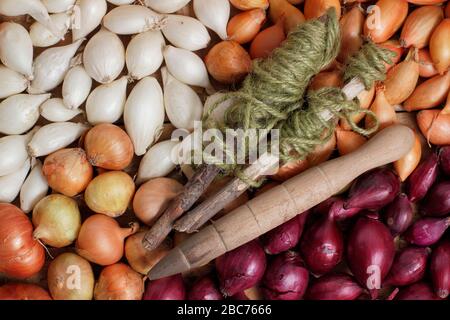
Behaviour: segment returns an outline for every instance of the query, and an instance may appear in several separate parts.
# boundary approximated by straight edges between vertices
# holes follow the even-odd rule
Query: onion
[[[28,81],[25,76],[17,72],[2,65],[0,65],[0,100],[25,91],[28,85]]]
[[[441,75],[437,75],[429,79],[422,83],[417,87],[409,98],[404,102],[403,106],[405,110],[410,112],[420,110],[432,108],[438,106],[445,101],[448,95],[450,88],[450,72],[446,72],[445,74]]]
[[[230,2],[226,0],[193,0],[193,7],[196,17],[207,27],[212,30],[223,40],[227,40],[227,32],[226,28],[230,17]]]
[[[94,166],[109,170],[121,170],[127,167],[132,161],[134,153],[134,149],[131,140],[124,130],[112,124],[100,124],[89,130],[84,139],[85,148],[89,162]]]
[[[419,282],[406,287],[401,289],[399,293],[396,295],[395,300],[440,300],[440,298],[434,294],[432,288],[428,283],[423,282]]]
[[[150,270],[170,251],[172,247],[171,243],[167,240],[160,244],[160,246],[150,252],[143,247],[142,242],[146,232],[139,232],[127,238],[125,242],[125,255],[128,262],[131,267],[136,271],[146,276]]]
[[[144,296],[143,295],[143,300],[185,300],[186,296],[185,288],[182,276],[180,274],[152,281],[150,281],[147,285]]]
[[[183,190],[183,186],[176,180],[168,178],[158,178],[150,180],[141,186],[137,191],[133,201],[133,208],[136,215],[141,221],[150,226],[153,225],[168,206],[171,200],[177,196]]]
[[[298,300],[302,298],[307,288],[309,275],[308,270],[304,268],[303,264],[299,255],[291,250],[277,257],[268,265],[263,282],[263,291],[266,298],[270,300]]]
[[[85,37],[97,28],[100,24],[107,11],[107,4],[105,0],[77,0],[76,5],[79,10],[79,24],[78,28],[72,28],[72,37],[74,41],[81,39]]]
[[[97,214],[91,216],[85,220],[81,227],[76,243],[77,253],[91,262],[101,265],[108,265],[116,263],[122,258],[124,249],[124,239],[137,231],[138,227],[136,223],[131,225],[129,228],[120,228],[119,224],[112,218],[101,214]]]
[[[270,3],[269,9],[271,18],[276,24],[281,23],[284,25],[284,30],[286,34],[295,29],[299,25],[305,21],[305,17],[301,11],[287,1],[285,0],[269,0],[269,5]]]
[[[206,276],[196,281],[192,286],[187,296],[187,300],[222,300],[224,299],[217,286],[214,280],[210,276]]]
[[[415,142],[411,150],[399,160],[395,161],[393,165],[396,172],[400,178],[403,183],[408,177],[415,169],[418,165],[421,159],[422,151],[421,136],[415,133]]]
[[[269,0],[230,0],[231,4],[238,9],[245,11],[248,10],[257,8],[266,9],[269,7]]]
[[[42,172],[42,163],[37,159],[35,165],[26,179],[23,184],[20,191],[20,208],[26,213],[31,212],[36,204],[43,198],[47,195],[48,189],[48,185],[46,180]]]
[[[450,225],[450,218],[423,218],[416,221],[408,230],[405,235],[405,239],[411,243],[421,246],[429,246],[434,244],[438,242]]]
[[[408,13],[408,3],[404,0],[379,0],[372,9],[369,16],[366,18],[366,22],[364,26],[364,35],[376,43],[381,43],[391,38],[402,25],[406,18]]]
[[[27,278],[32,276],[39,272],[43,266],[45,261],[45,253],[43,247],[32,237],[33,227],[31,222],[28,218],[20,209],[15,206],[10,204],[0,203],[0,272],[5,273],[8,277],[23,278]]]
[[[395,105],[399,104],[403,102],[413,93],[418,81],[419,77],[419,64],[412,60],[405,60],[397,65],[388,72],[387,77],[385,81],[385,95],[387,100],[391,105]]]
[[[339,0],[305,0],[304,10],[305,18],[308,20],[318,18],[326,13],[329,8],[334,7],[336,12],[337,17],[340,18],[341,12],[341,5]]]
[[[309,87],[310,90],[318,90],[325,87],[334,87],[339,88],[343,85],[342,72],[339,70],[334,70],[332,71],[323,71],[317,74],[311,81]]]
[[[408,47],[413,46],[420,49],[427,46],[434,30],[444,17],[443,16],[443,12],[441,8],[437,6],[425,6],[423,7],[419,7],[410,14],[404,23],[400,38],[400,42],[403,47]]]
[[[348,209],[344,208],[345,202],[344,200],[338,197],[335,197],[333,201],[330,203],[328,208],[323,208],[325,209],[322,213],[322,214],[326,214],[331,218],[337,221],[342,221],[350,218],[354,216],[360,212],[362,210],[359,208],[350,208]],[[325,203],[324,201],[323,206],[327,205],[326,201]]]
[[[163,33],[170,43],[177,47],[188,50],[195,51],[206,48],[209,44],[211,40],[210,36],[205,26],[201,22],[194,18],[187,16],[174,14],[166,16],[165,24],[162,30]]]
[[[336,275],[328,275],[321,277],[312,283],[309,287],[306,295],[308,300],[355,300],[362,294],[363,290],[358,284],[351,276],[344,274],[338,274]]]
[[[141,5],[123,5],[115,8],[108,12],[103,19],[103,26],[115,34],[122,35],[127,35],[136,34],[156,29],[162,24],[162,16],[146,7]]]
[[[84,198],[87,205],[90,209],[97,213],[101,213],[113,217],[117,217],[121,215],[126,211],[135,191],[135,185],[131,177],[123,171],[110,171],[99,175],[91,181],[85,191]]]
[[[191,0],[167,0],[163,1],[157,0],[144,0],[145,5],[161,13],[172,13],[176,11],[180,10],[187,5],[190,1]],[[129,3],[135,2],[133,1],[126,1]]]
[[[450,146],[445,146],[440,149],[439,154],[439,161],[440,167],[442,170],[446,175],[450,175]],[[434,169],[437,174],[438,167],[437,169],[438,159],[436,155],[437,154],[431,153],[430,158],[432,157],[435,162],[434,163],[435,166]]]
[[[341,260],[343,255],[344,247],[343,235],[332,217],[327,216],[317,222],[307,229],[301,240],[300,248],[304,259],[310,271],[318,276],[330,272]]]
[[[49,185],[52,189],[65,195],[71,197],[76,195],[85,190],[91,180],[93,175],[93,171],[92,167],[88,161],[85,152],[79,148],[74,148],[70,149],[63,149],[51,154],[45,159],[43,167],[43,173],[46,178]]]
[[[359,101],[360,107],[362,109],[368,109],[371,105],[373,101],[375,94],[375,86],[371,86],[373,87],[369,90],[365,90],[360,93],[357,97]],[[366,114],[363,112],[359,112],[361,113],[356,113],[350,116],[354,123],[358,124],[365,116]],[[352,129],[349,123],[344,119],[340,119],[340,124],[341,128],[348,131],[352,130]]]
[[[432,110],[424,110],[420,111],[417,115],[417,123],[422,133],[427,139],[431,143],[435,145],[446,145],[450,144],[450,114],[441,113],[441,110],[434,109]]]
[[[231,297],[232,300],[242,300],[246,301],[253,300],[263,300],[264,298],[261,288],[259,286],[255,286],[240,292],[236,294]]]
[[[278,181],[285,181],[295,176],[308,169],[309,168],[309,164],[307,160],[305,159],[306,160],[293,161],[282,165],[278,170],[276,174],[272,176],[272,178]]]
[[[255,240],[241,246],[233,250],[228,252],[216,259],[216,269],[220,284],[220,290],[225,297],[232,296],[237,293],[253,286],[259,282],[263,277],[266,266],[266,258],[263,249],[259,243]]]
[[[409,285],[419,281],[425,276],[427,261],[430,250],[427,248],[408,247],[397,254],[395,258],[390,271],[383,284],[383,285],[402,286]]]
[[[52,296],[55,300],[92,300],[95,280],[92,268],[88,261],[74,253],[67,252],[59,255],[50,263],[47,274],[47,279],[50,292]]]
[[[61,248],[69,245],[75,241],[81,226],[81,216],[76,201],[66,196],[57,194],[53,194],[46,197],[39,201],[33,210],[32,219],[35,229],[33,233],[33,238],[42,240],[46,244],[57,248]]]
[[[283,21],[281,20],[274,25],[265,29],[256,35],[251,44],[249,52],[252,59],[262,58],[266,58],[271,54],[273,50],[279,47],[286,38],[285,33],[283,27]]]
[[[385,62],[384,64],[386,68],[387,72],[388,71],[398,63],[399,63],[403,55],[405,50],[404,49],[400,44],[398,40],[395,40],[391,39],[378,45],[379,46],[384,49],[390,50],[394,53],[394,57],[392,59],[390,64]]]
[[[434,249],[432,253],[430,265],[431,277],[436,295],[443,299],[447,298],[449,296],[450,286],[450,243],[448,240],[441,243],[438,247]]]
[[[423,202],[421,207],[421,211],[424,215],[433,216],[437,216],[439,217],[448,215],[450,212],[450,181],[445,181],[436,184],[431,188]]]
[[[94,290],[94,296],[95,300],[141,300],[144,292],[144,282],[143,277],[128,266],[122,263],[118,263],[106,267],[101,271],[100,276]]]
[[[229,22],[227,28],[227,32],[229,39],[236,42],[240,44],[244,44],[253,40],[260,30],[266,19],[266,15],[265,10],[258,8],[247,11],[245,11],[234,16]]]
[[[438,173],[438,156],[432,152],[427,157],[414,171],[410,176],[407,182],[407,192],[409,199],[413,202],[420,200],[426,195],[428,191],[434,183],[437,177]],[[441,154],[441,165],[442,163],[442,152]]]
[[[379,168],[370,171],[357,179],[351,187],[348,198],[344,206],[345,209],[356,208],[375,210],[379,209],[391,202],[398,194],[400,190],[400,182],[398,178],[391,170],[383,168]]]
[[[424,49],[419,50],[418,54],[419,64],[419,75],[422,77],[427,78],[432,77],[438,74],[438,72],[435,67],[433,62],[432,61],[428,48],[424,48]]]
[[[354,151],[364,144],[367,140],[366,138],[361,135],[357,133],[352,131],[348,131],[337,128],[336,131],[337,147],[340,155],[344,155],[350,153]]]
[[[39,286],[34,284],[18,283],[8,283],[0,287],[0,300],[52,300],[48,292],[44,289]]]
[[[40,107],[40,113],[42,117],[51,122],[63,122],[68,121],[72,119],[79,114],[83,112],[81,109],[69,109],[64,103],[63,99],[59,98],[52,98],[43,103]]]
[[[299,216],[294,218],[279,226],[262,236],[261,240],[263,244],[265,252],[268,254],[278,254],[293,248],[298,244],[302,232],[303,226],[300,225],[299,220]],[[308,213],[302,213],[303,215]]]
[[[347,253],[349,266],[359,283],[363,286],[369,289],[372,299],[377,299],[378,291],[381,287],[382,282],[388,273],[393,262],[395,251],[393,239],[387,227],[380,222],[366,217],[359,219],[351,231],[347,246]]]
[[[364,15],[362,10],[358,7],[354,7],[349,11],[340,19],[341,35],[341,48],[337,59],[342,62],[346,62],[348,58],[354,55],[361,47],[363,43],[362,35],[364,22]]]
[[[446,73],[450,66],[450,43],[448,40],[450,37],[450,18],[448,18],[443,20],[436,28],[433,33],[430,40],[429,46],[430,50],[430,54],[437,70],[441,74]]]
[[[412,208],[412,204],[406,195],[402,193],[397,196],[392,203],[387,206],[386,211],[386,223],[394,236],[402,233],[407,230],[410,225],[413,223],[414,213]]]

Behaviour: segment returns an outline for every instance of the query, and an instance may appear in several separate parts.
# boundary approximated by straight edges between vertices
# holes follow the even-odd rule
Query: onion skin
[[[215,45],[208,53],[205,58],[205,63],[208,71],[215,80],[225,84],[231,84],[242,81],[251,70],[252,66],[252,61],[246,50],[236,41],[230,41],[223,41]]]
[[[142,276],[125,264],[121,263],[117,263],[106,267],[101,271],[99,279],[95,286],[94,293],[95,300],[141,300],[144,292],[144,281]]]
[[[268,266],[263,281],[263,292],[265,297],[269,300],[298,300],[302,298],[306,291],[308,285],[309,277],[308,270],[304,268],[300,257],[296,252],[288,251],[276,257]]]
[[[428,248],[408,247],[397,254],[388,275],[382,285],[400,286],[404,286],[412,284],[421,280],[425,275],[427,265],[427,261],[430,251]]]
[[[374,210],[378,210],[394,200],[400,190],[400,182],[398,178],[391,170],[384,168],[379,168],[370,171],[357,179],[353,184],[349,192],[349,196],[344,206],[345,209],[356,208]]]
[[[394,162],[393,166],[396,172],[400,178],[403,183],[415,169],[420,162],[422,155],[422,146],[419,134],[415,134],[415,142],[411,150],[404,156],[400,159]]]
[[[401,46],[399,41],[398,40],[390,39],[390,40],[386,41],[377,45],[381,47],[382,48],[387,49],[393,52],[395,55],[392,59],[390,64],[388,63],[384,63],[385,67],[386,67],[386,71],[388,71],[398,63],[399,63],[402,57],[404,52],[404,48],[402,47]]]
[[[336,12],[336,15],[339,19],[341,15],[341,5],[339,0],[307,0],[305,1],[304,10],[304,14],[306,19],[309,20],[317,18],[325,14],[329,8],[334,7]]]
[[[371,86],[373,87],[369,90],[365,90],[358,95],[357,97],[359,101],[361,110],[362,109],[368,109],[371,105],[373,101],[375,94],[375,86]],[[362,112],[350,116],[354,123],[357,124],[364,118],[366,114]],[[348,122],[344,118],[340,118],[340,127],[344,130],[348,131],[352,130],[352,129]]]
[[[433,108],[438,106],[445,101],[448,95],[450,88],[450,71],[442,75],[438,75],[431,78],[422,83],[417,87],[409,98],[404,102],[403,106],[405,110],[410,112],[420,110]]]
[[[434,153],[430,153],[425,160],[421,163],[419,165],[410,176],[407,182],[407,191],[408,197],[410,201],[415,202],[420,200],[424,198],[428,191],[434,183],[438,175],[438,156]]]
[[[266,19],[266,14],[264,9],[257,8],[252,10],[246,11],[236,15],[229,21],[227,28],[227,32],[229,39],[235,41],[240,44],[244,44],[252,41],[259,32]]]
[[[18,283],[8,283],[0,287],[0,300],[52,300],[48,292],[44,289],[34,284]]]
[[[418,54],[419,62],[419,73],[420,77],[429,78],[439,74],[439,73],[436,69],[433,62],[432,61],[431,56],[428,49],[424,47],[424,49],[419,50]]]
[[[298,243],[303,230],[303,227],[300,222],[299,216],[297,216],[292,219],[270,231],[261,237],[261,240],[263,244],[264,250],[267,253],[272,255],[281,253],[291,249],[295,247]],[[306,212],[301,215],[307,214]]]
[[[434,294],[432,288],[428,283],[423,282],[419,282],[406,287],[401,289],[399,293],[396,295],[395,300],[442,300]]]
[[[379,124],[378,131],[390,126],[397,122],[397,116],[394,108],[388,101],[386,96],[386,92],[381,89],[376,89],[376,95],[375,99],[370,108],[370,109],[376,116],[378,120]],[[370,117],[365,117],[365,128],[371,128],[375,126],[374,120]]]
[[[325,87],[335,87],[339,88],[343,86],[342,72],[339,70],[334,70],[332,71],[323,71],[316,75],[311,81],[309,86],[309,90],[318,90]]]
[[[384,83],[385,87],[385,95],[387,100],[391,105],[395,105],[403,103],[414,91],[416,87],[419,77],[419,65],[416,61],[410,60],[405,60],[394,67],[387,73],[387,77]]]
[[[406,240],[413,244],[421,246],[430,246],[438,242],[441,238],[450,225],[450,218],[422,218],[418,220],[409,228],[404,237]]]
[[[437,247],[433,250],[430,263],[430,267],[431,277],[434,289],[436,295],[443,299],[447,298],[449,296],[450,286],[450,243],[448,240],[443,242]]]
[[[353,7],[350,11],[343,15],[340,20],[341,34],[341,48],[337,59],[340,61],[345,63],[349,57],[353,56],[361,47],[363,43],[362,35],[363,31],[364,21],[364,15],[362,11],[359,7]]]
[[[9,277],[24,279],[33,276],[41,270],[45,261],[45,252],[43,248],[32,236],[33,228],[31,221],[28,218],[21,210],[12,204],[0,203],[0,272],[4,273]]]
[[[364,25],[364,35],[375,43],[381,43],[391,38],[402,25],[406,18],[408,13],[408,3],[403,0],[378,0],[375,5],[379,11],[375,10],[366,18],[366,22]],[[379,19],[375,16],[379,13]]]
[[[108,124],[100,124],[89,130],[84,139],[84,144],[89,162],[94,166],[109,170],[122,170],[130,164],[133,158],[134,152],[134,148],[131,140],[124,130],[112,124]]]
[[[344,209],[345,202],[343,199],[336,197],[332,203],[330,205],[329,209],[323,214],[327,214],[329,218],[333,219],[337,221],[342,221],[350,218],[358,214],[361,210],[362,209],[357,208]]]
[[[258,8],[267,9],[269,6],[269,1],[267,0],[230,0],[231,4],[238,9],[243,10],[243,11]]]
[[[186,299],[191,300],[223,300],[224,298],[220,292],[214,280],[209,276],[200,279],[195,282],[191,288]]]
[[[36,239],[41,239],[44,243],[53,247],[60,248],[67,246],[73,243],[76,239],[81,226],[81,216],[76,201],[66,196],[57,194],[53,194],[41,199],[36,205],[33,210],[32,219],[35,229],[32,236]]]
[[[150,281],[147,285],[143,298],[143,300],[185,300],[186,296],[186,291],[182,276],[180,274],[152,281]]]
[[[427,46],[434,30],[444,17],[442,8],[435,6],[424,6],[416,9],[408,16],[404,23],[400,38],[400,42],[404,48],[412,46],[421,49]]]
[[[50,263],[47,274],[47,278],[49,289],[54,300],[92,300],[95,280],[92,268],[88,261],[74,253],[62,253]]]
[[[145,235],[145,232],[139,232],[127,238],[125,244],[125,255],[128,262],[131,267],[136,271],[146,276],[150,270],[169,252],[172,248],[170,241],[164,241],[160,246],[155,249],[151,251],[146,250],[142,245],[142,241]]]
[[[355,300],[363,293],[363,289],[359,285],[352,277],[346,274],[338,274],[336,275],[326,275],[317,279],[312,283],[308,289],[306,296],[307,300]]]
[[[360,284],[369,289],[372,299],[377,299],[378,291],[381,287],[382,282],[388,273],[391,267],[394,258],[395,252],[394,242],[388,228],[380,222],[369,218],[364,217],[359,219],[351,231],[347,247],[347,251],[348,263],[351,270]]]
[[[442,147],[439,152],[439,161],[440,167],[442,170],[446,175],[450,175],[450,146],[444,146],[446,147]],[[435,154],[436,162],[436,167],[437,165],[437,157]],[[437,172],[437,167],[436,170]]]
[[[345,155],[354,151],[360,147],[366,142],[367,142],[366,138],[356,132],[343,130],[341,129],[337,129],[336,131],[337,147],[340,155]]]
[[[311,272],[316,275],[322,275],[329,272],[341,261],[344,251],[344,242],[342,233],[332,217],[326,216],[308,228],[302,238],[300,246],[301,252],[306,264]]]
[[[417,113],[417,123],[424,137],[426,137],[429,142],[435,145],[450,145],[450,114],[442,114],[440,110],[434,109],[429,110],[423,110]]]
[[[124,239],[137,232],[138,226],[133,224],[130,228],[120,228],[119,224],[112,218],[101,214],[97,214],[91,216],[85,220],[81,227],[76,243],[76,249],[78,254],[91,262],[104,266],[116,263],[122,258],[124,250]]]
[[[445,14],[446,18],[450,18],[450,3],[448,3],[445,9]]]
[[[77,148],[73,148],[71,149],[63,149],[55,152],[46,158],[43,165],[43,173],[46,178],[49,185],[52,189],[69,197],[72,197],[84,191],[92,179],[93,175],[93,169],[91,165],[88,161],[84,150]]]
[[[267,58],[271,54],[273,50],[279,47],[286,38],[282,23],[279,22],[274,25],[269,27],[258,33],[251,43],[249,52],[252,59],[263,58]]]
[[[272,176],[272,178],[278,181],[285,181],[308,169],[309,168],[309,164],[307,160],[306,159],[304,160],[294,161],[284,164],[279,168],[277,173],[276,174]]]
[[[220,290],[225,297],[232,296],[239,292],[249,288],[258,283],[263,277],[266,267],[266,257],[262,246],[255,240],[254,240],[222,255],[216,259],[216,269],[220,284]]]
[[[263,297],[262,289],[258,286],[254,286],[254,287],[247,289],[236,294],[231,297],[232,300],[249,301],[255,301],[264,300],[264,295]]]
[[[412,204],[406,195],[402,193],[397,196],[392,203],[389,204],[386,209],[386,223],[390,230],[393,236],[401,234],[407,230],[411,225],[413,221],[414,215]]]
[[[131,201],[135,191],[135,186],[134,182],[130,176],[124,172],[120,171],[109,171],[98,176],[91,181],[86,189],[84,196],[86,203],[90,209],[97,213],[101,213],[113,217],[117,217],[123,214]]]
[[[436,184],[432,187],[425,198],[421,207],[421,211],[424,215],[438,217],[447,216],[450,212],[450,181],[445,181]]]
[[[271,20],[278,24],[280,21],[284,26],[284,30],[286,34],[293,30],[299,25],[305,21],[305,16],[301,11],[291,4],[286,0],[269,0],[269,11]]]
[[[450,41],[447,40],[450,39],[450,19],[448,18],[443,20],[436,28],[433,33],[430,40],[429,46],[432,59],[435,64],[436,68],[441,75],[447,72],[450,66]]]
[[[170,201],[183,191],[183,186],[176,180],[168,178],[155,178],[157,179],[152,179],[140,186],[134,197],[133,204],[133,209],[137,217],[144,223],[149,226],[153,225],[168,206]]]

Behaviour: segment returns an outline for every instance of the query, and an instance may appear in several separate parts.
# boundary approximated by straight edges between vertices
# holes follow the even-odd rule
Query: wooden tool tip
[[[160,261],[150,270],[147,276],[151,280],[155,280],[166,277],[185,272],[189,270],[190,266],[185,256],[181,250],[177,248],[174,248]]]

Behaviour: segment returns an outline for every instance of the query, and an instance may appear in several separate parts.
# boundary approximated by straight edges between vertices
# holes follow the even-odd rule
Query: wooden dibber
[[[364,145],[352,153],[329,161],[312,168],[257,197],[201,230],[176,247],[149,272],[148,277],[152,280],[184,272],[204,265],[217,257],[254,239],[325,200],[338,192],[361,174],[371,169],[396,161],[410,151],[414,142],[414,132],[404,125],[394,125],[383,130]]]

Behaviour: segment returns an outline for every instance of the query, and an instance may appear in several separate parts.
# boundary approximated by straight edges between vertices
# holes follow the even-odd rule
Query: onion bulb
[[[122,263],[118,263],[106,267],[101,271],[100,276],[94,290],[94,296],[95,300],[141,300],[144,292],[144,280],[142,276],[127,265]]]
[[[361,135],[357,133],[352,131],[348,131],[340,129],[337,129],[336,131],[337,147],[340,155],[344,155],[352,152],[362,146],[367,140],[366,138],[365,138]]]
[[[43,103],[40,107],[40,113],[42,117],[49,121],[54,122],[63,122],[71,120],[79,114],[83,112],[82,110],[78,109],[73,109],[75,110],[68,109],[64,103],[63,99],[59,98],[52,98]]]
[[[172,13],[177,11],[181,9],[187,5],[191,0],[163,0],[165,1],[157,0],[144,0],[145,5],[158,12],[163,13]],[[132,1],[127,1],[130,2],[134,2]]]
[[[207,47],[211,39],[209,34],[205,26],[201,22],[194,18],[188,16],[178,15],[167,15],[165,25],[162,29],[163,34],[168,40],[171,43],[177,47],[192,51],[196,51]]]
[[[105,0],[77,0],[76,5],[79,10],[79,23],[78,28],[72,28],[72,35],[73,41],[75,41],[83,38],[96,29],[100,24],[107,11],[107,4]]]
[[[139,5],[122,5],[124,6],[119,6],[113,9],[106,14],[103,20],[103,26],[112,32],[119,35],[130,35],[158,29],[162,23],[162,17],[158,14],[145,6]]]
[[[31,212],[37,203],[43,198],[44,198],[48,191],[48,184],[42,172],[42,163],[38,160],[36,160],[36,163],[28,176],[24,182],[21,188],[20,193],[20,208],[26,213]]]
[[[60,13],[52,14],[50,17],[52,23],[62,32],[58,35],[56,35],[44,25],[36,21],[30,27],[30,36],[35,47],[48,47],[52,46],[56,44],[62,40],[64,40],[64,36],[67,32],[70,26],[71,18],[69,11]]]
[[[35,229],[33,233],[33,238],[42,240],[44,243],[53,247],[60,248],[70,245],[77,237],[81,224],[81,216],[76,201],[66,196],[57,194],[52,194],[40,200],[34,208],[33,210],[32,219]]]
[[[34,284],[20,283],[9,283],[0,287],[0,300],[52,300],[48,292],[44,289],[39,286]]]
[[[228,0],[193,0],[193,7],[196,17],[207,27],[217,33],[222,40],[227,40],[227,30],[226,30],[230,15],[230,4]]]
[[[376,96],[374,101],[370,108],[370,109],[376,116],[378,120],[379,124],[378,131],[383,129],[397,122],[397,116],[394,108],[388,101],[386,97],[386,92],[381,89],[377,89]],[[374,125],[374,119],[371,117],[366,117],[365,124],[365,128],[372,128]]]
[[[27,278],[32,276],[39,272],[43,266],[45,261],[45,252],[43,248],[32,236],[33,228],[31,221],[28,218],[20,209],[15,206],[10,204],[0,203],[0,241],[2,245],[0,247],[0,271],[10,277],[21,278]]]
[[[299,25],[305,21],[305,17],[301,11],[296,7],[291,4],[286,0],[269,0],[270,5],[269,10],[270,16],[272,20],[276,23],[282,23],[284,27],[284,30],[286,34],[295,29]]]
[[[5,202],[10,203],[14,201],[19,194],[22,186],[29,172],[31,166],[30,159],[28,159],[15,171],[7,175],[0,177],[0,202]]]
[[[427,78],[432,77],[438,74],[438,72],[435,67],[433,62],[432,61],[428,48],[424,48],[424,49],[419,50],[418,54],[419,64],[419,75],[422,77]]]
[[[250,71],[252,66],[252,61],[246,50],[238,43],[234,41],[222,41],[211,48],[205,58],[205,63],[208,70],[212,77],[218,81],[225,84],[231,84],[242,81]]]
[[[340,52],[338,56],[338,60],[342,62],[346,62],[348,58],[354,55],[361,47],[363,43],[362,35],[364,22],[364,15],[362,10],[358,7],[354,7],[343,16],[340,20],[341,32],[341,47]]]
[[[124,130],[119,127],[112,124],[100,124],[89,130],[84,139],[85,148],[88,160],[94,166],[109,170],[121,170],[127,167],[132,161],[134,153],[133,145],[129,137]]]
[[[65,76],[62,88],[62,94],[65,105],[70,109],[77,109],[84,103],[88,96],[91,90],[92,84],[92,80],[87,73],[83,66],[78,65],[70,69]]]
[[[0,177],[10,174],[14,172],[21,167],[23,163],[27,160],[29,156],[28,157],[26,146],[29,141],[34,133],[34,131],[32,131],[25,135],[11,135],[0,138]]]
[[[414,111],[436,107],[443,103],[446,99],[450,90],[450,71],[449,71],[442,75],[437,75],[429,79],[422,83],[418,86],[416,88],[409,98],[403,103],[403,108],[409,112]]]
[[[254,9],[240,13],[234,16],[229,22],[227,27],[227,31],[229,39],[235,41],[240,44],[244,44],[253,40],[260,30],[266,19],[266,15],[265,10],[259,8]]]
[[[394,162],[394,168],[397,173],[402,181],[405,181],[408,177],[415,169],[418,165],[421,159],[422,153],[422,147],[419,135],[415,134],[415,141],[414,145],[410,151],[404,156],[400,159]]]
[[[183,186],[176,180],[168,178],[157,178],[148,181],[140,187],[137,191],[133,201],[133,208],[136,215],[141,221],[150,226],[154,224],[154,223],[164,211],[167,207],[172,199],[176,197],[183,189]]]
[[[13,95],[18,94],[22,92],[26,89],[28,85],[28,81],[25,76],[17,72],[2,65],[0,65],[0,99],[3,99]]]
[[[67,252],[59,255],[50,263],[47,274],[47,278],[49,289],[54,300],[92,300],[95,280],[92,268],[88,261],[76,254]]]
[[[75,4],[76,0],[42,0],[42,2],[45,6],[47,9],[49,13],[58,13],[65,12],[68,10]]]
[[[155,249],[151,251],[146,250],[142,245],[142,242],[146,232],[139,232],[127,238],[125,244],[125,255],[128,262],[133,269],[138,272],[146,276],[150,270],[170,251],[172,247],[170,241],[167,240],[160,244],[160,246]]]
[[[245,11],[257,8],[266,9],[269,7],[269,1],[267,0],[230,0],[231,4],[238,9]]]
[[[105,266],[113,264],[117,262],[122,258],[124,251],[124,239],[138,231],[138,224],[136,223],[131,224],[129,228],[121,228],[116,220],[103,214],[95,214],[86,219],[82,225],[76,243],[76,247],[77,253],[86,259],[94,263]]]
[[[62,149],[50,155],[45,159],[43,167],[43,173],[46,178],[49,185],[52,189],[69,197],[75,196],[85,190],[93,176],[93,169],[87,159],[85,152],[79,148],[73,148],[71,149]]]
[[[273,50],[279,47],[286,38],[283,26],[282,19],[274,25],[265,29],[256,35],[254,39],[251,44],[249,52],[252,59],[269,57]]]
[[[424,137],[426,137],[429,142],[435,145],[450,145],[450,114],[441,114],[440,111],[442,110],[433,109],[431,110],[424,110],[420,111],[417,115],[417,123]]]
[[[329,8],[335,8],[336,14],[338,18],[338,20],[341,14],[341,5],[339,0],[306,0],[305,3],[304,10],[305,18],[309,20],[312,19],[318,18],[326,13]]]
[[[85,191],[84,197],[86,203],[90,209],[97,213],[101,213],[113,217],[117,217],[123,214],[126,210],[134,194],[135,189],[135,185],[131,177],[123,171],[109,171],[96,177],[90,182]]]
[[[445,19],[437,26],[432,35],[429,43],[430,51],[431,56],[436,68],[440,74],[444,73],[449,69],[450,65],[450,18]]]

